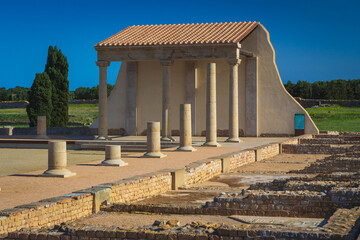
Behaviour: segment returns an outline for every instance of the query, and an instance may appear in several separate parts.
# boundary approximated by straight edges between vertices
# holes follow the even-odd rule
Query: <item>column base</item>
[[[175,139],[171,137],[163,137],[159,140],[163,141],[172,142],[176,141],[175,140]]]
[[[106,160],[102,161],[99,165],[98,163],[98,166],[115,166],[119,167],[126,166],[129,164],[125,162],[120,159],[112,159],[110,160]]]
[[[221,147],[221,145],[219,143],[215,142],[206,142],[201,146],[208,147]]]
[[[95,140],[111,140],[111,138],[107,136],[99,136],[95,137]]]
[[[244,142],[238,138],[229,138],[224,142],[228,142],[237,143]]]
[[[191,146],[182,146],[184,147],[180,147],[176,149],[176,151],[180,151],[191,152],[197,151],[197,149],[196,149]]]
[[[145,158],[163,158],[167,156],[168,155],[163,154],[160,152],[150,152],[146,153],[142,156],[140,157]]]
[[[48,169],[42,174],[37,176],[42,177],[51,177],[66,178],[71,177],[76,175],[76,173],[74,173],[67,169],[54,169],[50,170]]]

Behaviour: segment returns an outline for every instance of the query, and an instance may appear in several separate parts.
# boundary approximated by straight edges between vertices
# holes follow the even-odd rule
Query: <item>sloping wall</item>
[[[269,33],[267,31],[262,25],[259,25],[246,39],[241,42],[241,48],[252,52],[258,56],[259,76],[258,83],[259,81],[259,93],[258,97],[259,107],[259,130],[260,134],[294,134],[294,129],[295,125],[294,118],[295,114],[305,114],[305,134],[317,134],[319,131],[309,115],[306,111],[285,89],[280,77],[275,60],[275,52],[270,41]]]

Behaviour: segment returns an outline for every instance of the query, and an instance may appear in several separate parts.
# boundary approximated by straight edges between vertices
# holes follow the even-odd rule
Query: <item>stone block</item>
[[[229,157],[224,157],[226,158],[222,158],[221,161],[222,171],[220,172],[225,173],[230,172],[230,166],[231,158]]]
[[[185,169],[179,169],[171,172],[172,180],[172,190],[179,190],[177,189],[185,184]]]

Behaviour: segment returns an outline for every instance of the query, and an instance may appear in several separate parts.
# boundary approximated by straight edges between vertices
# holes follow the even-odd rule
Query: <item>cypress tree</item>
[[[67,59],[60,50],[59,51],[55,45],[55,47],[49,46],[48,53],[47,62],[45,66],[45,72],[49,75],[52,85],[51,89],[52,93],[52,101],[53,111],[50,126],[66,127],[69,118],[68,113],[69,86],[68,75],[68,64]]]
[[[37,73],[29,93],[29,104],[26,109],[27,113],[30,123],[30,127],[33,127],[37,126],[37,116],[47,116],[47,126],[51,122],[52,104],[52,93],[51,88],[52,90],[52,85],[48,74],[44,72],[45,73]]]

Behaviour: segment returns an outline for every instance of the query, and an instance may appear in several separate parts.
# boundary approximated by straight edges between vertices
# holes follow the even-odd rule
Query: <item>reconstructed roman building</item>
[[[237,141],[238,136],[259,136],[263,134],[288,135],[295,135],[295,114],[304,114],[304,133],[318,134],[318,129],[308,114],[284,88],[275,61],[275,54],[267,30],[258,22],[232,22],[223,23],[161,25],[131,26],[95,45],[97,53],[97,65],[100,71],[99,102],[99,118],[90,126],[98,129],[99,137],[107,137],[108,129],[124,129],[127,135],[140,135],[146,132],[148,120],[161,122],[162,138],[171,137],[171,130],[179,130],[180,112],[180,104],[191,103],[192,129],[193,135],[202,135],[206,129],[207,104],[213,107],[217,122],[217,129],[229,136],[229,140]],[[122,62],[115,86],[109,97],[107,97],[107,68],[112,62]]]

